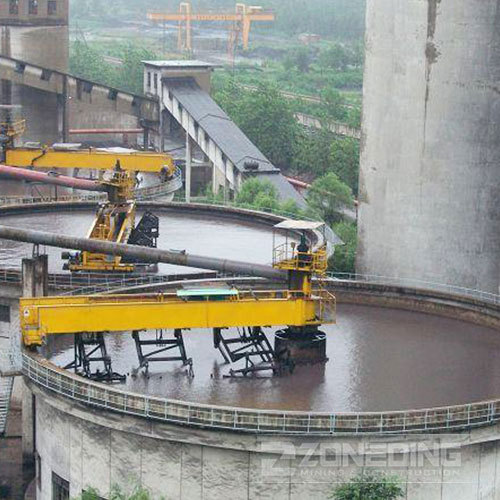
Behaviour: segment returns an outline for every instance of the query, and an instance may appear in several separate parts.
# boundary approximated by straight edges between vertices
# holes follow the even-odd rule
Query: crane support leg
[[[235,363],[244,359],[245,365],[243,368],[230,370],[228,377],[246,376],[254,374],[258,372],[272,372],[272,374],[281,374],[285,371],[291,372],[293,367],[283,360],[278,359],[276,354],[262,328],[258,327],[245,327],[237,330],[239,335],[230,337],[223,335],[221,328],[214,328],[213,333],[214,347],[218,348],[222,355],[226,363]]]
[[[149,370],[149,363],[154,362],[164,362],[181,361],[184,366],[188,366],[190,375],[192,374],[192,359],[187,357],[185,346],[181,329],[174,329],[174,338],[168,338],[164,336],[165,332],[162,330],[156,330],[156,337],[152,339],[141,338],[139,331],[135,331],[131,334],[135,342],[140,368],[145,368],[146,372]],[[178,353],[167,356],[161,354],[178,349]],[[155,349],[145,352],[144,347],[153,346]]]
[[[78,333],[74,335],[74,360],[63,368],[68,369],[74,369],[75,373],[87,378],[98,381],[119,382],[124,382],[127,376],[116,373],[112,369],[111,357],[108,355],[104,339],[103,333]],[[97,367],[93,372],[95,365],[103,367],[102,371]]]

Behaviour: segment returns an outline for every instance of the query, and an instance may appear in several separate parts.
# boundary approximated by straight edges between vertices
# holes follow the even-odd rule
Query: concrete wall
[[[67,71],[69,52],[68,26],[0,26],[1,43],[1,54],[57,70]],[[23,137],[23,141],[39,141],[43,143],[50,144],[59,140],[59,129],[57,111],[57,95],[19,85],[12,85],[12,104],[19,104],[23,106],[21,113],[27,120],[27,130]],[[8,102],[8,96],[3,95],[2,102]]]
[[[72,99],[69,106],[70,126],[71,129],[99,128],[108,128],[127,129],[139,127],[139,119],[135,116],[124,114],[117,111],[104,110],[98,105],[93,105],[85,103]],[[72,142],[80,142],[87,141],[91,142],[100,141],[114,141],[119,143],[123,143],[123,134],[111,134],[107,135],[70,135],[68,139]],[[136,134],[128,137],[130,144],[136,144],[139,137],[142,143],[143,137]]]
[[[498,292],[500,273],[500,128],[500,0],[426,0],[397,2],[393,0],[367,0],[366,56],[360,189],[358,272],[390,276],[413,277]]]
[[[70,497],[76,497],[83,489],[94,487],[106,498],[113,484],[130,491],[136,484],[148,488],[155,499],[273,499],[326,499],[334,486],[360,472],[387,466],[403,480],[406,500],[492,500],[500,498],[499,451],[500,428],[495,426],[460,434],[393,437],[286,437],[206,431],[158,423],[86,408],[35,388],[36,401],[36,448],[41,460],[41,473],[37,498],[43,500],[52,498],[52,472],[70,482]]]

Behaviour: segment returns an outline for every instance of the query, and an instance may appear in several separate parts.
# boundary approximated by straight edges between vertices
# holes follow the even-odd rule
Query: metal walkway
[[[10,400],[14,381],[13,377],[0,377],[0,436],[4,434],[6,429],[7,419],[8,414],[10,405]]]

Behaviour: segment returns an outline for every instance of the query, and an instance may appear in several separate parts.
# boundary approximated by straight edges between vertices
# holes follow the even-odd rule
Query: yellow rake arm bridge
[[[282,290],[278,291],[241,291],[231,289],[214,295],[210,289],[183,294],[184,290],[169,294],[78,296],[70,296],[35,298],[24,298],[20,300],[21,326],[23,341],[26,346],[38,346],[42,344],[46,336],[62,334],[114,332],[169,329],[211,328],[284,326],[305,327],[335,322],[335,297],[323,290],[308,296],[301,291]]]
[[[118,162],[122,170],[134,172],[149,172],[158,173],[165,172],[173,175],[175,168],[173,158],[167,154],[140,151],[134,152],[119,152],[102,149],[81,149],[29,148],[11,148],[6,150],[5,164],[15,167],[36,167],[40,169],[71,168],[84,168],[102,170],[113,170]]]

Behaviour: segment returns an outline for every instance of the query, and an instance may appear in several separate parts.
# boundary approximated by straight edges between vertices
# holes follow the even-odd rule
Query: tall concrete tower
[[[68,67],[69,38],[68,33],[68,0],[0,0],[0,20],[1,54],[56,70],[67,71]],[[59,139],[56,108],[57,96],[34,89],[10,84],[2,81],[2,103],[23,104],[23,115],[27,120],[27,131],[23,139],[51,143]]]
[[[362,152],[361,161],[358,272],[433,280],[495,292],[499,291],[500,265],[500,0],[367,0],[366,58]]]

